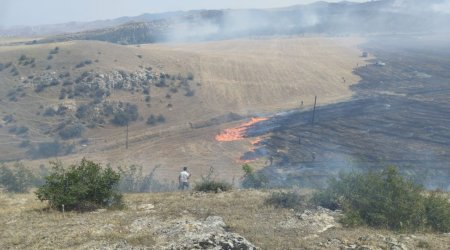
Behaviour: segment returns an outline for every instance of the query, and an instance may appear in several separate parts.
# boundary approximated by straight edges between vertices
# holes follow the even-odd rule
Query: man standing
[[[191,174],[187,171],[187,167],[183,167],[183,171],[180,172],[179,179],[179,188],[180,190],[184,190],[189,188],[189,181],[188,183]]]

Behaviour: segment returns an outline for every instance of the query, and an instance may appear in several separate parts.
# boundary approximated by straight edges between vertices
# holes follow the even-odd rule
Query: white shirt
[[[188,182],[188,177],[189,179],[190,175],[187,171],[182,171],[180,174],[180,181],[183,182]]]

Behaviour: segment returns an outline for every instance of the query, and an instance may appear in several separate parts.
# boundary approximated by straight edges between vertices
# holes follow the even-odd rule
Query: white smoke
[[[211,21],[190,22],[186,21],[188,22],[183,22],[177,23],[171,27],[170,31],[168,35],[167,40],[173,42],[192,41],[207,40],[214,36],[215,36],[219,33],[220,29],[218,25],[211,22]]]
[[[450,1],[448,1],[441,3],[437,4],[433,4],[432,6],[432,10],[435,12],[447,14],[450,14]]]

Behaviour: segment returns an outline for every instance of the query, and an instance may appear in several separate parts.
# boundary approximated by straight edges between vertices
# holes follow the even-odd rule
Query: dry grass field
[[[126,209],[107,211],[101,210],[83,214],[73,212],[63,213],[46,209],[46,204],[38,201],[33,194],[25,194],[17,195],[0,193],[0,201],[2,205],[0,209],[0,249],[115,249],[119,248],[134,249],[161,249],[170,243],[172,231],[165,231],[162,235],[161,230],[181,221],[205,220],[208,216],[221,216],[227,226],[227,230],[240,234],[255,245],[264,249],[339,249],[338,245],[359,247],[372,246],[366,249],[393,249],[394,244],[402,245],[408,249],[447,249],[450,244],[450,236],[443,234],[401,234],[383,230],[378,230],[361,227],[353,229],[343,228],[337,224],[325,231],[323,226],[334,221],[328,216],[315,218],[314,213],[302,221],[296,211],[277,208],[265,204],[265,198],[273,191],[236,190],[217,194],[193,193],[154,193],[125,195]],[[153,204],[154,209],[140,209],[141,205]],[[185,227],[186,233],[192,233],[196,229]],[[311,190],[299,190],[304,195],[310,194]]]
[[[129,134],[129,149],[125,150],[125,128],[109,125],[84,131],[83,138],[89,139],[89,144],[75,154],[58,158],[66,163],[77,162],[83,157],[115,166],[137,164],[142,165],[147,169],[161,165],[156,174],[159,179],[171,182],[182,165],[188,165],[193,171],[196,179],[212,165],[221,178],[231,180],[241,175],[240,167],[242,163],[237,160],[251,145],[249,140],[234,142],[218,142],[213,139],[223,128],[234,126],[239,123],[224,124],[191,130],[189,123],[201,122],[232,112],[248,117],[269,115],[279,111],[300,107],[303,100],[303,108],[311,107],[316,94],[321,105],[347,99],[353,95],[348,87],[360,81],[352,72],[355,67],[365,64],[358,46],[363,40],[358,38],[275,38],[221,41],[187,44],[158,44],[125,46],[93,41],[78,41],[50,44],[0,46],[0,55],[2,62],[15,61],[23,54],[36,59],[36,66],[32,68],[19,68],[21,80],[4,73],[0,75],[2,96],[28,76],[45,71],[51,65],[50,71],[56,74],[69,70],[74,76],[84,71],[107,72],[114,70],[135,71],[145,67],[151,67],[157,72],[175,74],[193,74],[197,83],[195,96],[187,98],[178,93],[169,100],[158,97],[153,99],[151,107],[147,107],[142,96],[113,90],[109,99],[137,103],[142,120],[130,125]],[[58,124],[59,118],[38,116],[39,106],[58,105],[62,101],[58,99],[59,89],[49,90],[38,94],[28,88],[26,96],[14,103],[2,98],[0,111],[2,116],[12,113],[20,123],[30,128],[29,133],[34,142],[52,140],[47,136],[37,133],[39,126]],[[1,153],[11,158],[20,157],[15,136],[8,134],[4,127],[1,131]],[[164,114],[167,123],[153,127],[146,126],[145,121],[148,114]],[[78,69],[73,66],[86,59],[95,60],[94,64]],[[46,59],[48,52],[57,46],[60,52],[51,60]],[[47,164],[49,159],[23,162],[31,166]],[[154,87],[155,96],[165,96],[164,91]],[[79,105],[88,101],[76,98],[71,104]],[[169,110],[166,102],[173,105]]]

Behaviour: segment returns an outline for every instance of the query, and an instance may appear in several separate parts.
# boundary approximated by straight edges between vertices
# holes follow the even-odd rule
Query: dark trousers
[[[179,190],[185,190],[189,189],[189,183],[187,182],[180,182],[179,186]]]

